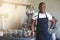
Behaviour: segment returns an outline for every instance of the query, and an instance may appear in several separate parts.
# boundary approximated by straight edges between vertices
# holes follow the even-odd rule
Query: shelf
[[[26,3],[22,2],[18,3],[20,2],[10,2],[6,1],[2,1],[0,2],[5,3],[17,5],[27,6],[31,6],[30,3]]]

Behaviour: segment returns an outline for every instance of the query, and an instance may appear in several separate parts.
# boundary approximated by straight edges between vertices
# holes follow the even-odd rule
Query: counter
[[[0,37],[0,40],[31,40],[31,38],[21,38],[9,37]]]

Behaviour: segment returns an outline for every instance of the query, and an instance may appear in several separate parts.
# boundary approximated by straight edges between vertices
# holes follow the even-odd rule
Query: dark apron
[[[46,14],[46,18],[39,18],[39,12],[38,14],[37,25],[37,32],[36,39],[39,40],[50,40],[50,36],[48,32],[48,18]]]

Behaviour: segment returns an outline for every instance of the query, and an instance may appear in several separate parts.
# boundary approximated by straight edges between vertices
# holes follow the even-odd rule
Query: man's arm
[[[35,20],[32,19],[31,25],[32,37],[34,36],[34,30]]]
[[[51,24],[49,29],[48,27],[48,31],[50,34],[50,32],[54,26],[55,24],[55,22],[53,18],[51,21],[50,19]]]
[[[53,19],[49,21],[51,22],[50,30],[51,29],[53,28],[55,24],[55,20]]]

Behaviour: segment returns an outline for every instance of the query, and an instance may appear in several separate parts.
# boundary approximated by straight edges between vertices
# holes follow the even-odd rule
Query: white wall
[[[57,25],[58,29],[58,33],[60,34],[60,30],[59,32],[60,28],[60,0],[30,0],[31,5],[37,10],[38,10],[38,4],[41,2],[45,2],[47,5],[46,4],[47,8],[47,12],[48,12],[54,16],[55,16],[58,21]],[[59,34],[59,36],[60,36],[60,35]]]

